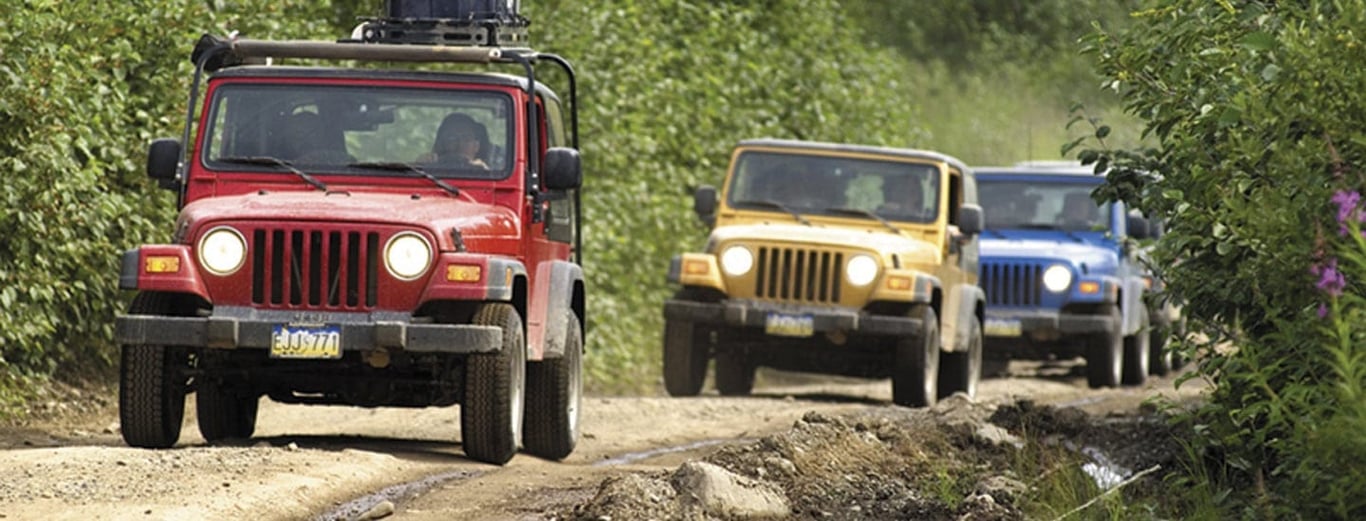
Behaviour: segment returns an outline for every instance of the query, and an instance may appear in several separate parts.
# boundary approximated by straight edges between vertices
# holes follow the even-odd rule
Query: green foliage
[[[1159,0],[1138,15],[1130,29],[1119,33],[1098,32],[1089,43],[1109,87],[1119,91],[1129,112],[1145,121],[1145,132],[1158,146],[1139,150],[1092,149],[1087,158],[1109,164],[1117,174],[1106,195],[1127,200],[1168,219],[1165,237],[1156,251],[1157,266],[1177,266],[1163,274],[1171,290],[1186,301],[1185,311],[1214,341],[1186,349],[1199,360],[1199,374],[1217,384],[1211,402],[1196,416],[1200,454],[1221,460],[1229,480],[1219,483],[1246,514],[1261,517],[1361,517],[1361,477],[1332,460],[1332,452],[1360,458],[1360,436],[1342,435],[1359,426],[1361,399],[1343,400],[1361,386],[1361,370],[1345,371],[1358,357],[1360,335],[1327,330],[1315,313],[1325,297],[1315,289],[1311,266],[1322,263],[1340,229],[1327,202],[1333,189],[1361,186],[1358,169],[1366,155],[1366,96],[1361,89],[1362,73],[1343,64],[1366,61],[1366,49],[1357,34],[1366,21],[1366,6],[1362,3]],[[1238,348],[1212,350],[1224,340]],[[1356,284],[1347,293],[1362,293]]]
[[[296,36],[334,34],[333,28],[308,20],[325,20],[328,11],[314,6],[290,7],[268,0],[233,2],[232,12],[272,14],[243,18],[225,14],[198,0],[96,3],[47,1],[5,2],[0,9],[0,147],[4,205],[0,205],[0,372],[12,376],[0,379],[0,402],[9,399],[35,381],[23,375],[42,376],[66,366],[107,367],[115,355],[109,345],[114,315],[122,310],[125,297],[117,288],[119,253],[140,243],[169,237],[174,200],[144,179],[144,150],[153,137],[179,136],[191,68],[187,59],[190,46],[203,31],[268,30]]]

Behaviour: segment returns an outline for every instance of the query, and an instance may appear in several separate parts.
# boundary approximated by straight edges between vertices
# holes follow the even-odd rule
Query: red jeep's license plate
[[[273,327],[270,354],[271,358],[306,359],[341,359],[341,330],[339,325],[334,324],[326,325],[278,324]]]

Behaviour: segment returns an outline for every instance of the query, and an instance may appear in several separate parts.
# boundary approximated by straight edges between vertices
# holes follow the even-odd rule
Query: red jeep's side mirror
[[[181,153],[181,146],[178,140],[170,138],[162,138],[153,141],[149,148],[147,163],[147,173],[150,178],[157,180],[162,187],[172,187],[176,179]]]
[[[544,184],[548,190],[570,190],[580,188],[582,181],[581,162],[579,152],[573,148],[553,147],[548,149],[545,156],[544,177]]]

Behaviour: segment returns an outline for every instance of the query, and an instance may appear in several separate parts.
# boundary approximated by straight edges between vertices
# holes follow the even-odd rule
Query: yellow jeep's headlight
[[[1072,281],[1072,271],[1063,265],[1053,265],[1046,269],[1043,274],[1042,280],[1046,289],[1052,292],[1057,293],[1063,292],[1069,288]]]
[[[741,246],[729,246],[722,254],[720,258],[721,266],[724,272],[731,276],[740,276],[749,272],[752,268],[754,263],[754,259],[753,255],[748,248]]]
[[[866,255],[856,255],[850,259],[846,265],[846,278],[850,284],[857,286],[864,286],[872,282],[877,276],[879,267],[878,263],[873,257]]]
[[[236,230],[230,227],[225,226],[212,229],[201,237],[197,249],[200,264],[210,273],[221,276],[229,275],[239,269],[244,263],[246,251],[246,243],[244,237]]]
[[[432,249],[428,242],[420,235],[410,232],[403,232],[392,237],[385,246],[384,255],[386,266],[391,275],[401,280],[414,280],[423,274],[429,267],[432,261]]]

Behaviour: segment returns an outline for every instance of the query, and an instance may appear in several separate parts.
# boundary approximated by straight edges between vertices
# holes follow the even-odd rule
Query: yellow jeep
[[[983,293],[978,284],[978,235],[984,223],[972,171],[958,159],[931,151],[785,140],[762,139],[742,141],[735,150],[720,199],[714,187],[700,186],[695,195],[695,211],[713,229],[704,252],[675,255],[667,277],[682,288],[664,304],[664,373],[667,392],[674,396],[696,396],[701,390],[710,359],[716,359],[714,383],[722,395],[745,395],[752,391],[756,367],[872,378],[891,378],[895,404],[922,407],[957,391],[973,395],[981,372]]]

